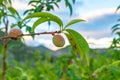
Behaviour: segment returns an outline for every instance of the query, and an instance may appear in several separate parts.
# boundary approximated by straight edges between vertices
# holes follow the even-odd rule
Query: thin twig
[[[12,37],[6,36],[2,37],[0,37],[0,40],[11,38]]]
[[[52,32],[47,32],[35,33],[26,34],[18,35],[18,37],[27,36],[37,35],[46,34],[50,34],[54,35],[56,33],[61,33],[61,31],[56,31]],[[13,37],[7,36],[2,36],[4,37],[0,37],[0,40],[11,38]]]

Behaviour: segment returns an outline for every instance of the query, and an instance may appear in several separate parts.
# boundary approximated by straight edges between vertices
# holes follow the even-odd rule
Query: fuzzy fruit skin
[[[65,43],[65,42],[64,38],[60,35],[54,35],[52,40],[54,45],[58,47],[63,47]]]
[[[16,40],[16,38],[17,40],[19,36],[23,34],[21,30],[17,28],[12,28],[9,33],[9,37],[11,37],[11,38]]]

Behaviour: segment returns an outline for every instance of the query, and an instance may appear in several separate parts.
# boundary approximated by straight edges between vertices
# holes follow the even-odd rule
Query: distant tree
[[[116,35],[116,36],[113,40],[111,47],[114,48],[120,48],[120,17],[118,20],[118,23],[113,26],[112,29],[112,33],[115,33]],[[120,5],[119,5],[116,10],[116,12],[120,9]]]

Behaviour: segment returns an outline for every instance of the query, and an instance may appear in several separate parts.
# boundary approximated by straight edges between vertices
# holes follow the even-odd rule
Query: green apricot
[[[9,33],[9,37],[12,37],[10,38],[16,40],[20,37],[19,36],[23,34],[21,30],[18,28],[12,28]]]
[[[58,47],[63,47],[65,43],[65,42],[64,38],[60,35],[54,35],[52,40],[54,45]]]

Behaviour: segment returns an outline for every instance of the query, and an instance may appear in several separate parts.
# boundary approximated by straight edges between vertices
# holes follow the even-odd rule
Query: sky
[[[62,2],[58,5],[60,5],[60,8],[55,8],[55,11],[52,11],[50,12],[56,15],[62,19],[65,25],[68,22],[73,19],[82,19],[86,20],[86,22],[78,23],[70,27],[70,28],[75,30],[82,34],[89,44],[90,47],[93,48],[105,48],[109,47],[114,36],[111,33],[111,27],[117,23],[117,19],[118,19],[120,15],[119,12],[115,13],[115,11],[117,7],[120,3],[120,0],[76,0],[76,3],[72,5],[73,7],[73,13],[71,17],[70,14],[69,9],[65,7],[64,2]],[[55,50],[60,49],[56,47],[55,47],[52,42],[52,35],[39,35],[41,36],[36,36],[34,40],[30,37],[29,36],[25,37],[25,41],[24,43],[29,46],[34,46],[43,45],[50,49]],[[36,29],[35,32],[50,31],[60,30],[59,29],[59,28],[55,23],[51,24],[50,29],[46,23],[42,23],[44,24],[40,24]],[[23,1],[18,0],[14,0],[13,6],[18,10],[19,10],[20,13],[25,10],[30,8],[29,6],[28,8],[27,2],[23,0]],[[65,36],[63,35],[66,41],[66,45],[69,45],[69,43]],[[29,23],[29,25],[32,25],[32,23]],[[23,30],[24,32],[24,29]]]

